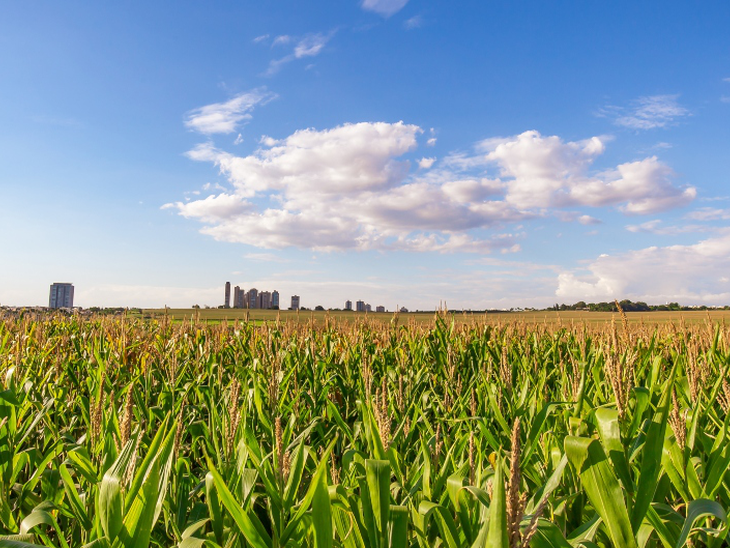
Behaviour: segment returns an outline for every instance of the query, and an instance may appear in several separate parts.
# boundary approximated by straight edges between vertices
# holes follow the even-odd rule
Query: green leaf
[[[632,530],[636,533],[643,520],[650,505],[653,500],[661,470],[662,454],[675,375],[675,368],[673,368],[665,384],[658,408],[651,421],[642,453],[642,456],[639,479],[636,486],[636,494],[631,516]]]
[[[704,517],[712,516],[717,518],[725,525],[727,521],[726,513],[720,504],[714,501],[703,499],[691,501],[687,508],[687,516],[682,530],[675,546],[679,548],[683,547],[687,541],[696,521]]]
[[[492,486],[492,497],[489,509],[489,525],[485,548],[509,548],[509,538],[507,524],[507,514],[505,485],[503,477],[503,465],[498,458],[496,465],[495,474]]]
[[[255,548],[271,548],[271,539],[255,514],[250,514],[243,510],[230,491],[227,487],[224,480],[209,461],[210,472],[212,475],[222,503],[231,515],[239,530],[246,539],[249,544]]]
[[[565,440],[565,450],[574,469],[579,473],[581,480],[589,499],[607,527],[614,546],[620,546],[624,548],[637,548],[636,540],[633,533],[623,494],[614,471],[599,442],[593,439],[571,436],[567,436]]]
[[[314,530],[315,548],[332,548],[333,544],[333,531],[331,506],[326,474],[320,474],[315,487],[312,503],[312,523]]]

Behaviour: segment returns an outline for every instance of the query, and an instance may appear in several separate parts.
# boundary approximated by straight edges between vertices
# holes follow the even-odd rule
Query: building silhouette
[[[233,308],[244,308],[244,302],[245,294],[244,290],[237,286],[234,289],[234,293]]]
[[[258,296],[258,308],[263,309],[271,309],[271,293],[267,291],[261,291]]]
[[[50,287],[49,304],[49,308],[57,309],[60,308],[73,308],[74,286],[70,283],[53,283]]]
[[[280,305],[280,298],[278,290],[274,290],[271,295],[271,307],[274,308],[279,309]]]
[[[345,303],[345,308],[343,308],[347,311],[352,311],[352,302],[351,300],[347,300]]]
[[[225,288],[224,307],[226,308],[230,308],[231,286],[230,282],[226,282],[225,284]]]
[[[255,288],[251,288],[246,294],[246,298],[245,300],[247,308],[251,309],[255,309],[259,308],[258,294],[258,290]]]
[[[300,306],[300,296],[294,294],[291,298],[291,307],[289,307],[293,310],[299,310]]]

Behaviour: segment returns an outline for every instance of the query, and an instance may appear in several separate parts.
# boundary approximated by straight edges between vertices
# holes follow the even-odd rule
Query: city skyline
[[[493,309],[621,299],[651,303],[730,304],[730,154],[730,2],[708,2],[700,8],[683,2],[542,3],[438,2],[431,0],[244,3],[225,0],[210,4],[41,2],[7,4],[0,20],[0,36],[11,55],[0,56],[0,155],[0,235],[6,268],[0,288],[0,304],[45,307],[52,280],[74,280],[77,306],[184,307],[221,304],[221,278],[248,288],[276,287],[284,296],[301,295],[303,307],[341,308],[347,299],[427,311],[445,299],[453,309]]]

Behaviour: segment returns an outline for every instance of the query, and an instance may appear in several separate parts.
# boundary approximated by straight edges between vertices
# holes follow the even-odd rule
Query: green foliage
[[[178,547],[448,548],[497,547],[638,547],[725,546],[727,533],[730,402],[728,331],[716,324],[653,327],[612,323],[603,326],[489,323],[489,316],[456,324],[437,316],[432,323],[316,322],[269,325],[157,321],[101,316],[88,319],[60,316],[35,319],[27,317],[0,321],[0,545],[107,548]]]

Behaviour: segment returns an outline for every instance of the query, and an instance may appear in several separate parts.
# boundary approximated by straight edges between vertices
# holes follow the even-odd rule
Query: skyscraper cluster
[[[369,303],[365,303],[362,299],[355,302],[355,311],[360,312],[372,312],[372,307]],[[345,311],[353,311],[353,305],[352,301],[348,300],[345,303]],[[386,310],[384,306],[378,305],[375,309],[376,312],[385,312]]]
[[[229,308],[268,309],[278,309],[280,305],[280,297],[279,292],[275,290],[271,292],[267,291],[263,291],[259,292],[256,288],[252,288],[247,291],[236,285],[233,290],[233,301],[231,307],[231,287],[230,282],[226,282],[225,286],[224,307]]]

